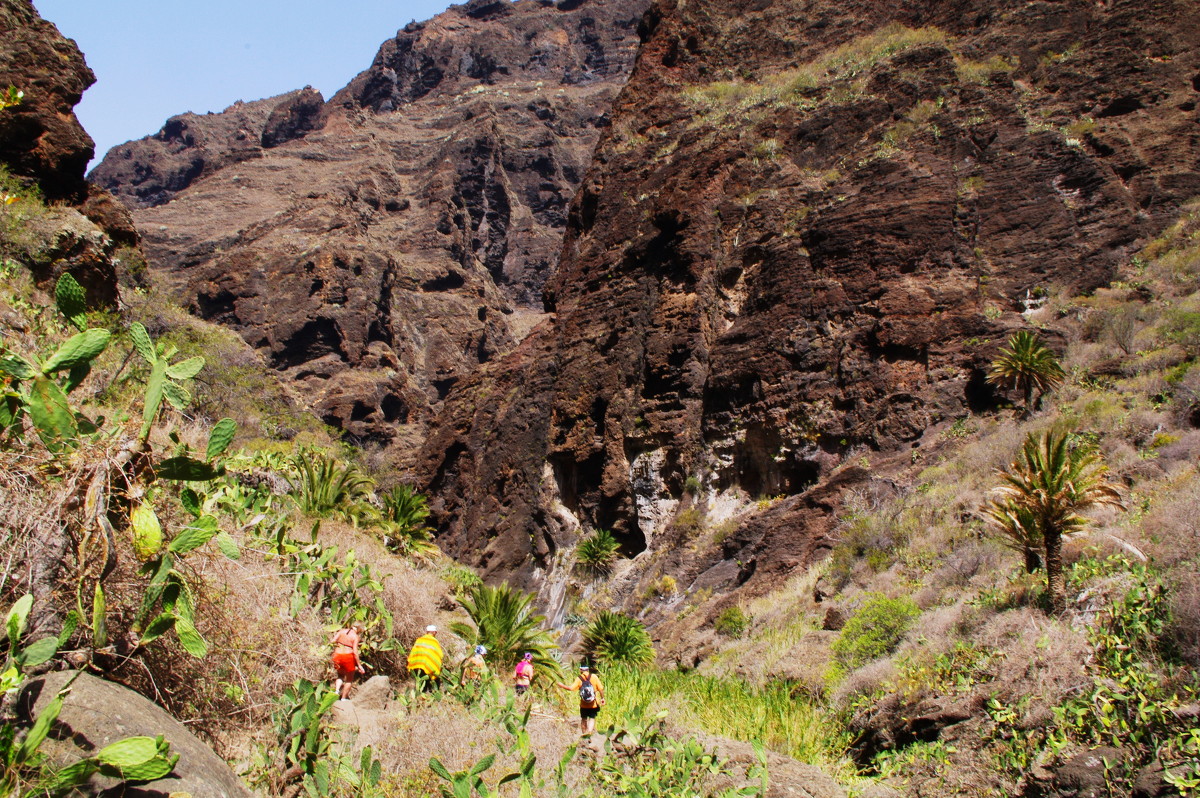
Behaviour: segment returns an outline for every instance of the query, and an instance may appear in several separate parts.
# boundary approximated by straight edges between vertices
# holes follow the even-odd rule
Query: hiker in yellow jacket
[[[433,690],[441,673],[444,653],[441,645],[436,638],[437,630],[436,625],[430,625],[426,627],[426,634],[416,640],[408,656],[408,670],[417,677],[418,683],[425,690]]]

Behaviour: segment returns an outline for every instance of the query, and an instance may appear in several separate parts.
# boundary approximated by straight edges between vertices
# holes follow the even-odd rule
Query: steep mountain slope
[[[323,122],[324,98],[315,89],[307,88],[279,96],[250,102],[239,102],[219,114],[183,114],[170,118],[156,135],[114,147],[88,176],[93,183],[110,190],[132,208],[151,207],[165,203],[193,182],[226,166],[262,156],[265,149],[302,136]]]
[[[117,148],[92,175],[131,202],[153,266],[174,292],[199,315],[231,326],[310,393],[322,417],[359,441],[393,442],[402,454],[451,386],[478,365],[506,351],[540,318],[542,286],[556,264],[568,202],[580,181],[610,104],[631,67],[642,0],[549,4],[527,1],[459,5],[425,24],[411,24],[382,46],[374,64],[318,110],[295,95],[233,107],[219,116],[175,118],[155,137]]]
[[[1021,313],[1047,290],[1087,291],[1112,280],[1114,268],[1200,191],[1200,141],[1196,138],[1200,32],[1181,23],[1195,7],[1187,3],[1000,2],[985,9],[965,3],[768,2],[659,3],[650,10],[639,59],[571,213],[562,262],[546,293],[556,319],[453,393],[423,455],[423,470],[449,550],[491,572],[550,589],[543,576],[584,527],[612,527],[628,553],[658,552],[613,585],[627,598],[659,568],[678,577],[681,588],[727,590],[750,580],[761,591],[823,548],[843,489],[918,455],[946,420],[997,404],[983,371],[1007,332],[1026,323]],[[677,523],[690,509],[715,524],[743,512],[720,544],[695,553]]]

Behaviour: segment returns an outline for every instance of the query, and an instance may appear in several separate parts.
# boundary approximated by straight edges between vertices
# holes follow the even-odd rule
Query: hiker
[[[426,627],[426,634],[416,640],[408,656],[408,670],[417,678],[418,684],[423,690],[431,691],[435,687],[442,670],[443,649],[436,637],[437,631],[437,626],[431,624]]]
[[[460,680],[460,686],[469,681],[476,685],[487,672],[487,666],[484,657],[488,651],[484,645],[476,645],[472,656],[468,658],[463,662]]]
[[[348,699],[357,674],[366,672],[359,656],[359,648],[365,627],[362,621],[355,621],[349,626],[335,632],[331,641],[334,647],[332,661],[336,674],[335,689],[341,699]]]
[[[556,681],[558,687],[566,690],[579,691],[581,727],[581,736],[589,736],[594,732],[595,720],[599,710],[605,704],[604,689],[598,676],[591,674],[589,666],[585,664],[580,664],[580,674],[570,686]]]
[[[522,695],[528,690],[532,680],[534,671],[532,662],[533,658],[533,652],[525,652],[521,661],[517,665],[514,672],[515,691],[518,696]]]

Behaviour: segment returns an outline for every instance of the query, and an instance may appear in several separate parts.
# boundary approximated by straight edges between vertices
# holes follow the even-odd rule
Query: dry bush
[[[1156,501],[1141,522],[1141,538],[1145,541],[1147,552],[1155,563],[1162,568],[1172,568],[1182,563],[1193,562],[1200,552],[1200,479],[1193,478],[1185,480],[1180,488]]]
[[[964,636],[963,631],[966,627],[965,618],[970,615],[969,608],[960,602],[952,605],[937,607],[923,613],[917,619],[897,653],[901,655],[918,651],[929,652],[935,655],[949,650]]]
[[[126,657],[96,655],[95,664],[109,677],[154,700],[207,737],[222,754],[241,754],[246,734],[266,722],[278,696],[297,679],[328,679],[327,631],[315,612],[306,611],[297,619],[287,615],[292,583],[272,564],[246,550],[238,561],[230,561],[206,546],[179,563],[196,595],[196,626],[210,646],[209,655],[201,660],[184,653],[172,633]],[[120,554],[118,566],[105,583],[109,606],[109,631],[113,639],[127,638],[147,581],[127,545]]]
[[[968,540],[960,545],[950,549],[941,566],[928,577],[927,586],[938,591],[967,587],[977,575],[998,570],[1006,557],[1006,553],[999,544],[993,541]]]
[[[360,562],[368,563],[379,576],[384,587],[383,598],[384,605],[393,615],[393,636],[405,646],[409,645],[424,632],[426,625],[439,622],[439,606],[447,606],[449,602],[446,584],[430,568],[420,567],[409,560],[397,556],[388,550],[379,538],[373,534],[336,520],[323,520],[318,537],[323,544],[337,546],[340,554],[344,555],[352,549]],[[441,634],[442,644],[448,647],[454,643],[449,634]]]
[[[1167,443],[1156,448],[1160,461],[1165,469],[1170,469],[1172,464],[1181,463],[1190,465],[1200,462],[1200,430],[1190,429],[1180,433],[1174,441]]]
[[[843,709],[847,707],[857,698],[871,695],[881,690],[889,683],[894,682],[897,675],[897,667],[893,658],[889,657],[870,662],[851,672],[839,683],[830,696],[830,702],[835,707]]]
[[[1171,620],[1166,633],[1181,658],[1193,667],[1200,667],[1200,574],[1193,570],[1179,572],[1172,580],[1170,597],[1171,607]]]
[[[831,645],[839,634],[833,631],[813,630],[804,635],[797,644],[793,646],[769,675],[773,678],[783,678],[802,685],[806,693],[812,696],[819,696],[824,693],[827,685],[825,677],[833,661]]]
[[[1000,613],[988,620],[976,633],[975,643],[1001,652],[1004,658],[995,679],[984,686],[987,692],[1004,703],[1013,704],[1026,695],[1031,699],[1024,722],[1031,723],[1061,701],[1069,691],[1077,688],[1087,680],[1083,668],[1091,650],[1083,631],[1048,617],[1039,610],[1025,607]]]
[[[38,552],[45,547],[48,534],[54,536],[63,522],[59,516],[59,508],[36,469],[45,458],[34,454],[6,450],[0,453],[0,570],[0,603],[10,604],[29,590],[30,567],[38,558]]]

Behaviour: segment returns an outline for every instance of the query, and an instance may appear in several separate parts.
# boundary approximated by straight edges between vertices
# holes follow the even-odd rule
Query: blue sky
[[[178,113],[220,111],[238,100],[255,100],[311,85],[328,97],[369,66],[380,44],[411,20],[424,21],[448,7],[448,0],[147,0],[33,0],[38,12],[78,44],[97,79],[75,111],[96,143],[98,158],[114,145],[157,132],[167,118]]]

